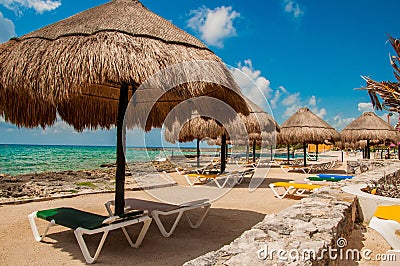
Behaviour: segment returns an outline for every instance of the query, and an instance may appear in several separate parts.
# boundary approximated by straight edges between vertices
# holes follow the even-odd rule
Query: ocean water
[[[0,144],[0,173],[13,175],[54,171],[75,170],[86,170],[99,168],[101,164],[111,164],[116,162],[116,148],[112,146],[67,146],[61,145],[57,146],[43,145],[18,145]],[[126,151],[126,160],[129,162],[142,162],[151,160],[164,155],[160,150],[149,150],[130,148],[128,147]],[[173,152],[165,152],[168,155]]]
[[[15,175],[33,173],[73,170],[87,170],[100,168],[100,164],[112,164],[116,162],[116,146],[79,146],[57,145],[26,145],[0,144],[0,173],[4,174]],[[176,155],[194,155],[197,153],[192,149],[179,151],[167,148],[162,150],[157,148],[148,149],[129,147],[126,150],[126,158],[127,162],[144,162],[167,156]],[[202,151],[202,154],[206,154],[214,156],[219,156],[217,151],[213,152],[209,152]],[[273,157],[278,158],[287,158],[287,153],[277,154]],[[262,158],[269,158],[271,154],[262,154]],[[303,154],[295,154],[294,158],[302,158]],[[245,153],[239,153],[238,155],[245,157]],[[256,157],[261,156],[257,152]],[[290,155],[292,159],[294,154]]]

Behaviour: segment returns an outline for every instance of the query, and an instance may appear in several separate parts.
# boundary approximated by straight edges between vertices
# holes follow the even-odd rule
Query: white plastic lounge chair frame
[[[293,195],[300,196],[304,194],[304,193],[308,191],[312,191],[318,188],[319,188],[319,186],[311,189],[307,188],[299,188],[295,186],[298,185],[312,185],[310,184],[299,183],[295,183],[292,181],[288,182],[282,182],[270,183],[269,186],[274,194],[277,198],[282,199],[288,195]],[[291,183],[294,185],[290,186],[282,186],[278,184],[280,183]],[[277,189],[278,187],[282,188],[284,191],[282,194],[278,193]]]
[[[369,227],[373,229],[382,235],[382,236],[392,248],[396,250],[400,250],[400,242],[398,236],[394,233],[398,230],[400,230],[400,223],[396,221],[392,220],[387,220],[378,218],[374,216],[370,219]]]
[[[232,174],[228,174],[224,173],[226,174],[216,175],[211,175],[208,178],[206,174],[199,174],[196,176],[194,181],[190,181],[189,175],[184,175],[185,178],[187,182],[190,186],[194,186],[198,182],[202,183],[206,183],[211,181],[215,183],[216,184],[218,188],[224,188],[228,183],[230,179],[234,179],[234,184],[238,184],[240,180],[241,183],[240,177],[238,177]],[[195,175],[197,174],[192,174]]]
[[[80,227],[74,230],[74,233],[80,248],[85,259],[88,264],[94,263],[97,259],[100,253],[109,232],[116,229],[122,229],[125,236],[130,246],[134,248],[138,248],[141,244],[144,238],[151,223],[152,219],[147,215],[144,215],[139,217],[118,222],[119,216],[113,216],[107,219],[102,223],[107,224],[102,227],[94,229],[87,229]],[[51,226],[57,225],[54,220],[51,220],[45,229],[41,236],[38,230],[35,220],[37,216],[37,211],[35,211],[28,216],[28,217],[33,234],[36,241],[41,242],[47,234]],[[85,241],[83,237],[84,234],[92,235],[98,233],[103,233],[102,237],[96,250],[94,256],[91,256]],[[132,225],[143,222],[142,228],[137,238],[135,244],[124,227]]]
[[[191,228],[195,229],[199,227],[208,213],[211,205],[208,199],[199,200],[197,201],[189,202],[179,205],[175,205],[165,204],[157,202],[146,201],[137,199],[125,199],[125,208],[128,210],[143,210],[144,208],[140,206],[142,202],[153,204],[148,210],[156,223],[161,233],[165,237],[170,237],[174,232],[181,218],[184,213],[188,223]],[[172,226],[168,232],[160,218],[160,216],[165,216],[172,215],[174,214],[178,214]],[[192,221],[187,212],[188,211],[198,209],[203,207],[204,211],[203,213],[196,222]],[[114,206],[114,201],[110,201],[105,204],[105,206],[109,214],[112,215],[112,206]],[[154,209],[158,207],[159,205],[160,209]],[[162,208],[164,204],[166,208]]]
[[[280,165],[281,169],[284,173],[288,173],[290,171],[303,171],[303,173],[308,174],[309,174],[312,168],[312,166],[308,166],[294,165]]]

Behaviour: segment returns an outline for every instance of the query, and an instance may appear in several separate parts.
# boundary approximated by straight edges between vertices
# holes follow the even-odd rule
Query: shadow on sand
[[[140,248],[136,249],[130,247],[125,238],[121,230],[117,230],[110,232],[98,259],[97,264],[102,264],[111,265],[115,264],[122,265],[131,265],[135,264],[144,265],[157,265],[161,264],[172,265],[181,265],[185,262],[211,251],[216,250],[229,243],[263,219],[266,215],[250,211],[234,210],[229,209],[211,208],[208,215],[199,229],[191,229],[188,225],[185,219],[182,219],[175,232],[170,238],[164,238],[160,233],[157,226],[153,221],[147,234]],[[46,243],[54,248],[59,249],[63,252],[68,252],[72,258],[80,261],[85,262],[72,230],[49,234]],[[92,254],[101,237],[100,234],[85,237]],[[138,224],[127,228],[132,238],[137,235],[139,228]],[[166,224],[172,224],[172,217],[162,217]]]

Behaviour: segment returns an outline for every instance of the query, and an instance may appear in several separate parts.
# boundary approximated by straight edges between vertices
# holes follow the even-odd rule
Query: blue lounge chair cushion
[[[355,176],[348,175],[344,175],[328,174],[317,174],[319,177],[324,178],[342,179],[350,179],[354,177]]]

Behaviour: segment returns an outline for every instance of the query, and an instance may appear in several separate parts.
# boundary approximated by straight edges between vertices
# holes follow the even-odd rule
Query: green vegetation
[[[75,184],[78,186],[83,186],[93,188],[97,186],[91,182],[80,182]]]

